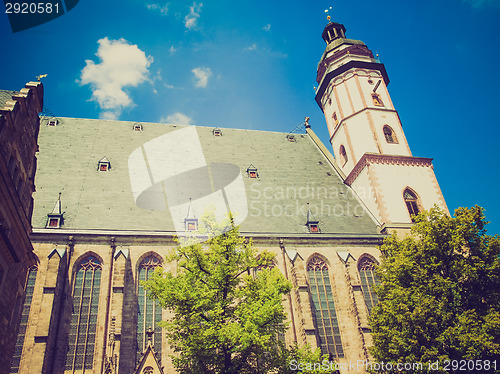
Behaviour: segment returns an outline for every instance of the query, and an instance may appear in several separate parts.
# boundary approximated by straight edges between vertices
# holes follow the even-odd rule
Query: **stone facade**
[[[29,238],[33,205],[34,177],[36,166],[37,141],[40,121],[38,115],[43,105],[43,85],[39,82],[30,82],[19,91],[0,91],[0,373],[7,373],[16,343],[16,338],[21,318],[21,311],[25,298],[25,284],[28,267],[35,264],[35,259],[32,252],[32,246]]]

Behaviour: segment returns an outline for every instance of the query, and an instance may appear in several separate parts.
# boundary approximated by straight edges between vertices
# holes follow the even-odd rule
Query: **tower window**
[[[414,221],[414,217],[418,214],[420,210],[418,204],[418,198],[416,194],[411,190],[408,187],[404,192],[404,200],[405,202],[412,221]]]
[[[339,327],[333,297],[332,286],[330,282],[328,266],[323,259],[315,256],[308,262],[307,271],[309,279],[312,305],[313,315],[318,334],[319,343],[322,354],[328,354],[335,358],[342,358],[344,356]]]
[[[338,117],[336,112],[333,112],[332,118],[335,126],[338,125],[339,121],[338,122]]]
[[[386,125],[383,129],[383,132],[386,139],[387,143],[398,143],[397,139],[394,132],[391,127],[390,127]]]
[[[66,358],[65,370],[78,371],[86,371],[93,368],[94,352],[97,329],[97,321],[99,301],[100,286],[102,267],[100,263],[96,258],[89,256],[81,263],[75,277],[75,281],[73,291],[73,309],[70,323],[68,351]]]
[[[358,266],[359,273],[361,281],[361,287],[363,295],[369,314],[373,306],[377,304],[378,300],[377,296],[372,287],[380,284],[378,277],[375,272],[376,265],[374,261],[369,258],[365,257],[360,262]]]
[[[343,166],[348,162],[348,157],[344,146],[342,145],[341,144],[339,151],[340,159],[342,167]]]
[[[384,106],[384,105],[380,97],[381,96],[375,93],[372,93],[372,97],[373,103],[375,106]]]
[[[50,119],[47,124],[49,126],[57,126],[58,124],[58,120],[56,119]]]

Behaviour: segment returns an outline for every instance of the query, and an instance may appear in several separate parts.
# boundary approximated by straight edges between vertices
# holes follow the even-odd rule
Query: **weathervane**
[[[47,77],[47,74],[42,74],[44,75],[40,75],[36,76],[37,80],[39,81],[43,78]]]
[[[332,7],[329,7],[329,9],[326,9],[325,12],[327,14],[327,18],[330,23],[331,21],[331,17],[328,12],[330,11],[328,10],[332,10]]]

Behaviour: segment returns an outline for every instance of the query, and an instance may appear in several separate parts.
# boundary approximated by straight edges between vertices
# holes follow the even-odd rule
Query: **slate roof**
[[[5,105],[5,104],[8,100],[12,100],[12,96],[19,93],[20,92],[4,90],[0,90],[0,109],[2,109]]]
[[[143,131],[133,131],[134,122],[89,119],[59,118],[59,126],[48,126],[42,121],[39,137],[38,167],[35,182],[33,225],[34,229],[46,227],[47,216],[52,210],[60,192],[64,222],[63,229],[148,231],[169,232],[175,231],[173,220],[168,210],[148,210],[139,208],[134,199],[129,172],[129,156],[144,143],[187,127],[163,124],[143,123]],[[344,183],[308,134],[295,134],[296,142],[290,142],[284,133],[223,128],[221,137],[214,136],[212,127],[188,127],[195,128],[207,163],[227,163],[237,165],[240,169],[248,204],[248,215],[241,225],[241,232],[261,233],[308,234],[307,220],[308,204],[319,223],[321,233],[340,234],[377,234],[377,227],[375,222]],[[98,171],[98,163],[104,156],[109,160],[110,168],[105,172]],[[258,169],[258,178],[248,178],[246,170],[252,164]],[[190,157],[189,150],[185,158]]]

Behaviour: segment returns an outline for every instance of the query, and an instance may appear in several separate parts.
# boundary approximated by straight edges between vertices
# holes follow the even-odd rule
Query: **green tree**
[[[238,227],[232,227],[232,219],[218,224],[212,212],[201,219],[198,235],[206,235],[209,239],[204,243],[194,243],[187,238],[167,259],[177,263],[177,273],[173,274],[159,269],[144,285],[151,297],[158,299],[162,307],[171,311],[173,316],[170,320],[161,323],[166,330],[167,337],[175,352],[174,364],[180,373],[219,373],[223,374],[240,373],[264,373],[274,370],[282,363],[279,359],[284,347],[278,343],[278,332],[284,332],[286,316],[282,303],[283,296],[291,290],[291,285],[278,270],[269,268],[275,255],[267,251],[257,253],[251,241],[239,236]]]
[[[401,239],[394,235],[387,239],[382,247],[382,262],[378,270],[381,283],[376,290],[380,301],[371,311],[371,320],[373,343],[372,354],[377,362],[424,363],[423,368],[417,372],[434,372],[425,363],[439,361],[439,372],[463,372],[463,363],[467,372],[492,372],[500,367],[500,243],[499,236],[493,237],[486,235],[486,224],[482,208],[477,206],[470,209],[460,208],[455,211],[455,217],[450,217],[436,207],[417,216],[410,235]],[[475,360],[458,362],[452,360]],[[448,363],[448,370],[443,369]]]

